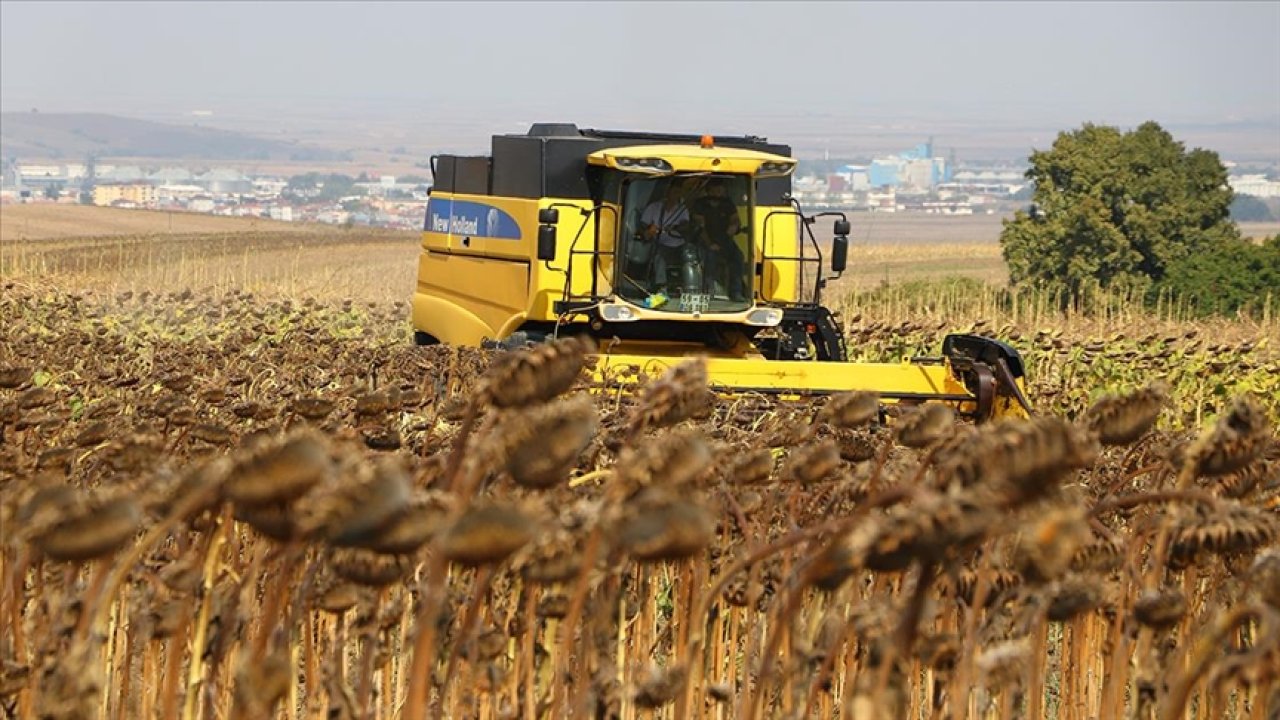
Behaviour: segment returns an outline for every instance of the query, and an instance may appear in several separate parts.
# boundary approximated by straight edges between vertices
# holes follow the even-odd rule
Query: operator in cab
[[[696,289],[699,284],[697,277],[691,277],[697,257],[696,250],[691,243],[692,225],[689,209],[684,199],[683,187],[676,181],[670,181],[664,187],[660,198],[653,201],[642,211],[640,224],[643,237],[654,244],[652,256],[653,280],[660,293],[667,294],[667,288],[671,281],[669,274],[672,268],[677,268],[680,272],[675,284],[686,292]]]
[[[706,271],[712,284],[724,287],[730,300],[740,301],[746,299],[744,258],[735,238],[742,230],[738,208],[728,194],[729,180],[725,178],[711,177],[704,186],[703,194],[691,203],[691,214],[701,231],[706,250]]]

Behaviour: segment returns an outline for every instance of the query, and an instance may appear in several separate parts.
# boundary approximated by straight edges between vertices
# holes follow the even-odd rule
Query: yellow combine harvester
[[[727,392],[814,395],[853,390],[876,390],[885,402],[941,401],[978,420],[1029,412],[1020,384],[1025,369],[1018,352],[1003,343],[975,335],[948,335],[938,358],[912,358],[901,363],[848,363],[844,338],[820,296],[826,283],[823,249],[811,231],[818,218],[833,218],[835,232],[829,260],[833,278],[846,268],[849,222],[843,213],[806,214],[789,194],[795,162],[788,147],[756,137],[718,137],[590,130],[567,124],[534,124],[527,134],[493,136],[490,156],[433,156],[434,184],[429,198],[412,312],[416,343],[514,347],[566,334],[592,335],[601,350],[596,369],[601,379],[632,376],[637,369],[652,377],[691,354],[705,354],[711,384]]]

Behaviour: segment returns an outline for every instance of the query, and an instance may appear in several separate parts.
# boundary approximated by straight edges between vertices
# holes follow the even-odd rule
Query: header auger
[[[706,355],[710,386],[727,394],[819,395],[856,390],[876,391],[885,403],[941,402],[978,421],[1030,413],[1021,385],[1025,367],[1016,349],[978,335],[947,335],[939,357],[908,359],[901,363],[848,363],[844,337],[821,296],[827,281],[845,271],[850,223],[842,212],[807,214],[789,193],[795,163],[788,148],[755,136],[715,137],[580,129],[571,124],[534,124],[527,134],[493,136],[490,156],[432,156],[434,183],[427,207],[413,312],[416,343],[514,347],[563,335],[591,335],[599,349],[595,377],[603,383],[626,383],[641,373],[652,377],[692,354]],[[814,223],[832,218],[834,234],[828,259],[813,233]]]

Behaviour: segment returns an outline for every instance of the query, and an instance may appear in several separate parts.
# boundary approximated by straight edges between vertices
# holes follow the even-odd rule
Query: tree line
[[[1189,150],[1154,121],[1127,132],[1111,126],[1090,124],[1060,133],[1050,149],[1032,152],[1026,176],[1034,188],[1030,207],[1005,220],[1000,240],[1012,283],[1058,291],[1069,302],[1078,302],[1097,290],[1123,292],[1156,303],[1160,298],[1177,297],[1204,314],[1280,311],[1280,234],[1257,243],[1243,237],[1232,217],[1233,203],[1239,213],[1241,204],[1227,183],[1227,171],[1216,152],[1198,148]],[[1245,209],[1257,214],[1258,208],[1245,201]]]

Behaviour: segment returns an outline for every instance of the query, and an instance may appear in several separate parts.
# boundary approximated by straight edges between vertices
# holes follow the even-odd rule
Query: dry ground
[[[406,300],[412,292],[418,249],[418,233],[364,228],[347,229],[321,225],[288,223],[172,212],[174,232],[168,232],[169,213],[76,206],[30,205],[4,207],[5,232],[0,243],[0,277],[57,277],[60,285],[115,291],[170,291],[238,288],[271,295],[332,297],[372,301]]]
[[[314,226],[259,219],[223,217],[199,213],[135,210],[79,205],[45,204],[10,204],[0,206],[0,241],[6,244],[25,240],[40,240],[73,237],[92,237],[151,234],[219,233],[255,231],[290,233],[314,231]]]

